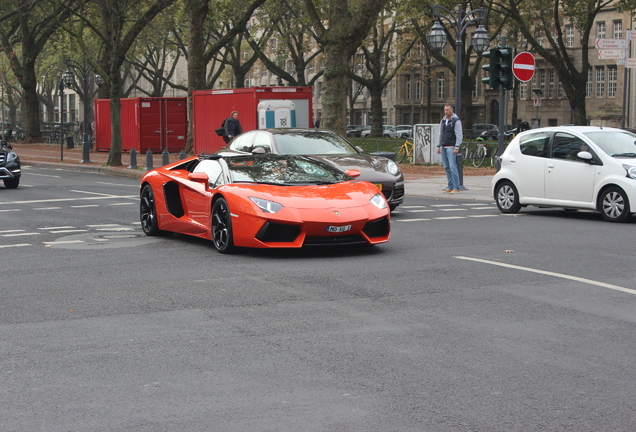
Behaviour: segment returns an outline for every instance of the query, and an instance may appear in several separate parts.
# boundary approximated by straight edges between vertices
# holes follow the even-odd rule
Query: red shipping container
[[[249,88],[201,90],[193,91],[193,126],[194,154],[212,154],[226,145],[223,139],[215,133],[215,129],[221,127],[222,122],[229,117],[232,111],[238,111],[240,121],[243,131],[258,129],[258,104],[264,100],[290,100],[295,103],[295,112],[296,127],[301,128],[313,127],[312,110],[312,87],[251,87]]]
[[[122,151],[129,151],[133,148],[139,153],[144,153],[150,150],[154,153],[159,153],[167,148],[169,152],[179,152],[185,148],[187,129],[187,97],[163,97],[161,98],[121,98],[121,112],[120,116],[122,140]],[[96,99],[94,103],[95,115],[95,147],[97,151],[110,151],[111,143],[110,99]]]

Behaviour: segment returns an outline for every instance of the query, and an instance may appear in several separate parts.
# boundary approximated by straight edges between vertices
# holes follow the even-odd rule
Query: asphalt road
[[[609,224],[596,213],[533,209],[512,217],[499,214],[494,203],[411,197],[393,215],[391,242],[373,248],[284,251],[247,250],[232,256],[218,254],[210,242],[179,235],[162,238],[144,238],[138,222],[138,181],[95,174],[27,167],[19,189],[0,192],[0,431],[306,431],[635,431],[633,402],[636,398],[635,344],[636,298],[632,224]]]

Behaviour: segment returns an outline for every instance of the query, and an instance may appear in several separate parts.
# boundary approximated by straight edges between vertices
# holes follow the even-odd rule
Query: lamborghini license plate
[[[325,231],[337,233],[349,231],[351,229],[351,225],[347,225],[345,226],[327,226]]]

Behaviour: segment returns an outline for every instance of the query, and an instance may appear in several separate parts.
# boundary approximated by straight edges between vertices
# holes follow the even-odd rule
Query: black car
[[[354,146],[341,136],[331,131],[311,129],[282,129],[260,129],[246,132],[236,137],[222,150],[217,153],[226,154],[230,153],[248,154],[257,151],[264,153],[300,155],[306,155],[331,165],[343,171],[350,169],[359,170],[361,174],[357,179],[370,182],[376,185],[384,195],[392,211],[404,201],[404,176],[395,162],[383,156],[369,154],[365,154],[361,148]]]
[[[346,136],[349,137],[361,137],[363,126],[355,125],[348,125],[346,128]]]
[[[17,188],[20,182],[21,170],[20,160],[10,144],[3,140],[0,140],[0,179],[2,179],[6,188]]]

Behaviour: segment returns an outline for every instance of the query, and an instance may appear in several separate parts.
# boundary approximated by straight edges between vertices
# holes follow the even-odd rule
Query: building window
[[[528,91],[528,83],[526,82],[522,82],[520,85],[520,92],[519,96],[520,100],[525,100],[527,99]]]
[[[617,85],[617,66],[608,66],[608,70],[607,72],[608,78],[608,82],[607,97],[612,98],[616,97]]]
[[[605,22],[597,22],[597,39],[604,39],[606,30]]]
[[[439,99],[444,99],[445,97],[445,84],[444,73],[440,71],[437,75],[437,87],[436,91],[438,100]]]
[[[617,20],[613,22],[613,38],[616,39],[622,39],[623,35],[622,26],[622,20]]]
[[[540,69],[539,72],[539,88],[544,96],[545,94],[546,96],[546,91],[545,87],[546,81],[546,73],[545,69]]]
[[[574,46],[574,26],[572,25],[567,25],[565,30],[566,36],[566,47],[570,48]]]
[[[559,81],[557,85],[557,98],[562,99],[564,95],[564,89],[562,83]]]
[[[69,94],[68,107],[68,111],[70,115],[70,119],[67,121],[77,121],[77,114],[76,101],[75,94]]]
[[[412,86],[413,75],[407,75],[405,100],[406,99],[409,100],[412,98],[411,86]]]
[[[555,94],[555,70],[553,69],[549,69],[548,72],[548,98],[554,98]]]
[[[586,85],[586,98],[590,98],[592,97],[593,85],[593,69],[590,67],[588,70],[588,75]]]
[[[598,98],[602,98],[604,97],[605,87],[605,73],[604,66],[597,66],[596,69],[596,90],[595,97]]]
[[[473,84],[472,91],[472,98],[475,99],[478,97],[478,88],[476,80]]]

